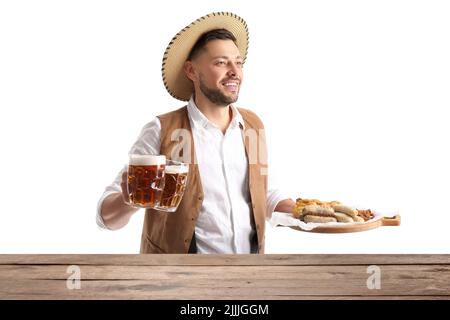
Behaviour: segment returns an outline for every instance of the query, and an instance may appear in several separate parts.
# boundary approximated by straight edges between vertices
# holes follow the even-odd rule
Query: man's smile
[[[239,81],[233,80],[228,80],[224,82],[222,82],[222,84],[226,89],[228,91],[233,92],[237,92],[238,90],[239,85]]]

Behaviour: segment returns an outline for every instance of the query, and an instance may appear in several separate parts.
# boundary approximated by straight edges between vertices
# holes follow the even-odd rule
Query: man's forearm
[[[114,193],[105,198],[102,205],[101,210],[101,215],[103,219],[104,223],[108,229],[115,230],[119,229],[126,225],[129,221],[132,215],[140,209],[128,205],[124,201],[121,193]]]

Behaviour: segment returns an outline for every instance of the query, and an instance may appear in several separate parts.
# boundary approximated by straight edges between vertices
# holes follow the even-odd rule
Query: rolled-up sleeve
[[[121,181],[123,172],[127,170],[127,165],[125,165],[122,169],[117,175],[113,183],[106,187],[105,191],[104,192],[98,202],[97,207],[97,212],[96,221],[98,226],[102,229],[108,229],[104,222],[104,221],[101,215],[101,210],[104,199],[108,197],[110,195],[116,193],[121,193]]]
[[[267,201],[266,205],[267,213],[266,219],[269,220],[277,205],[280,201],[291,198],[287,193],[287,192],[280,187],[278,178],[276,174],[274,174],[273,170],[268,170],[268,184],[267,197]]]
[[[161,125],[158,117],[155,117],[155,119],[145,125],[136,141],[130,149],[129,154],[159,154],[160,150],[160,137]],[[108,196],[114,193],[121,193],[121,183],[122,175],[127,169],[128,164],[125,164],[118,174],[113,182],[108,186],[106,188],[99,200],[97,206],[96,222],[98,226],[102,229],[108,229],[104,222],[101,214],[101,210],[103,202]]]

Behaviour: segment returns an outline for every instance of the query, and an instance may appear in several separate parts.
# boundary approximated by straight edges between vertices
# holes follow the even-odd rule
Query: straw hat
[[[231,32],[236,38],[237,45],[244,63],[246,58],[248,47],[248,30],[246,22],[240,17],[230,12],[215,12],[206,15],[196,20],[184,28],[173,37],[166,49],[163,57],[162,66],[162,75],[164,84],[168,92],[175,98],[182,101],[188,101],[193,92],[193,84],[185,75],[183,68],[185,62],[192,48],[198,39],[204,33],[216,29],[224,28]]]

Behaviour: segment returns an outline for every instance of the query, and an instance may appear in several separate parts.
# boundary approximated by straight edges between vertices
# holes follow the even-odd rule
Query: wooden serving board
[[[401,218],[398,214],[392,217],[383,217],[379,219],[372,222],[368,222],[361,224],[348,224],[342,223],[342,226],[340,225],[327,226],[325,225],[317,227],[311,230],[304,230],[296,226],[291,226],[291,228],[298,230],[307,232],[324,233],[344,233],[357,232],[364,231],[380,227],[381,226],[399,226],[401,222]]]

